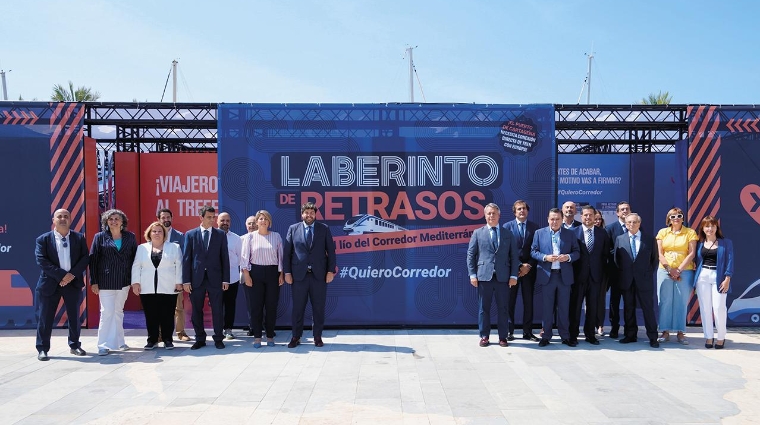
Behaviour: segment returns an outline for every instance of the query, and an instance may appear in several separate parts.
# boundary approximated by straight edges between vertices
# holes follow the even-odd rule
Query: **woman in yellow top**
[[[677,331],[678,343],[689,344],[684,334],[686,323],[687,305],[693,290],[695,269],[694,260],[698,236],[694,230],[685,226],[683,211],[679,208],[671,208],[666,217],[666,228],[661,229],[656,236],[658,246],[660,267],[657,272],[657,282],[659,306],[659,326],[662,333],[658,341],[663,342],[668,341],[670,336],[669,331]]]

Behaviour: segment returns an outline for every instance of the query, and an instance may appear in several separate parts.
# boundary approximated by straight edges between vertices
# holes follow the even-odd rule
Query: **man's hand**
[[[477,278],[472,278],[471,277],[470,282],[472,286],[477,288],[478,286],[478,282]]]
[[[135,295],[139,296],[141,292],[141,287],[140,283],[134,283],[130,286],[132,286],[132,290]]]
[[[293,283],[292,274],[288,273],[287,272],[284,276],[284,279],[287,284],[291,284]]]
[[[222,286],[223,291],[227,291],[229,288],[230,284],[228,283],[223,283]]]
[[[99,286],[97,284],[93,284],[91,285],[91,289],[93,293],[93,294],[98,295],[99,293]]]
[[[526,275],[530,272],[531,268],[530,264],[526,263],[522,263],[519,268],[518,277],[522,277]]]
[[[517,285],[517,279],[511,278],[509,280],[509,287],[512,287]]]
[[[184,284],[183,285],[184,291],[188,293],[191,293],[191,285],[190,283],[186,283]]]
[[[63,287],[64,286],[68,285],[70,282],[74,280],[75,276],[70,273],[67,273],[61,281],[59,285]]]
[[[326,275],[326,279],[325,277],[326,283],[330,283],[333,281],[334,277],[335,274],[332,272],[327,272]]]

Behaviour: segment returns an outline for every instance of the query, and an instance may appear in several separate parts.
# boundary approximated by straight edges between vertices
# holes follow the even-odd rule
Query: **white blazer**
[[[154,267],[151,257],[152,247],[151,242],[147,242],[138,246],[131,273],[132,275],[132,285],[139,283],[141,286],[141,294],[175,294],[175,284],[182,284],[182,253],[178,244],[166,241],[164,245],[163,253],[158,268]],[[154,281],[156,270],[158,271],[158,282],[157,291],[155,290]]]

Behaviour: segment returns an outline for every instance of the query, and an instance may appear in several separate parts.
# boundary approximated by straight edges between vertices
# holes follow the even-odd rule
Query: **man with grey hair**
[[[511,233],[505,229],[501,229],[499,224],[500,212],[498,205],[490,202],[484,209],[486,225],[475,230],[472,234],[467,253],[467,265],[471,284],[478,290],[479,308],[478,322],[480,337],[480,346],[485,347],[489,345],[489,336],[491,328],[490,315],[490,310],[493,298],[496,297],[497,311],[497,325],[499,337],[499,345],[505,348],[508,344],[509,296],[509,288],[516,285],[520,264],[517,242]]]

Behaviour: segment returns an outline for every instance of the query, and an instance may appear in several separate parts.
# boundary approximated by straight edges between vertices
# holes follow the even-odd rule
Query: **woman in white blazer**
[[[147,242],[138,246],[131,273],[132,277],[132,288],[134,293],[140,296],[146,321],[148,336],[144,350],[152,350],[158,342],[160,332],[166,349],[173,349],[174,317],[177,295],[182,289],[182,253],[178,244],[169,242],[166,228],[159,222],[153,222],[146,230],[144,235]]]

